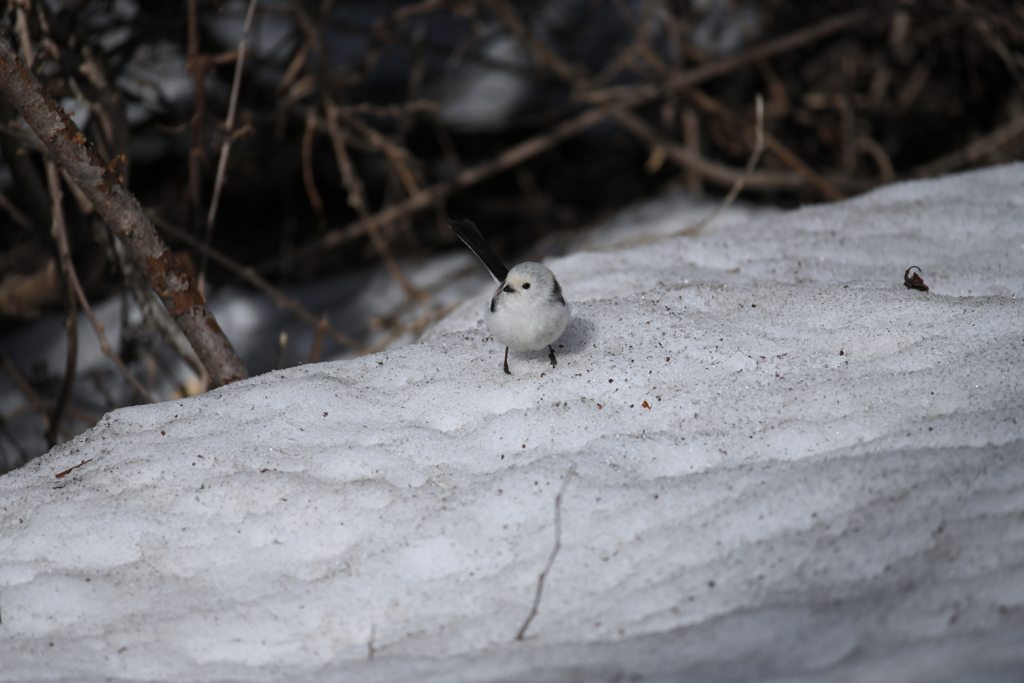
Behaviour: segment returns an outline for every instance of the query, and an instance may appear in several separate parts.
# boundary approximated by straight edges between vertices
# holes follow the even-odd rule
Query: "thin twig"
[[[554,502],[555,512],[554,534],[555,538],[554,546],[545,566],[538,578],[536,590],[531,610],[516,635],[516,640],[523,640],[527,630],[538,612],[546,579],[553,566],[554,562],[561,547],[561,528],[562,522],[561,503],[568,486],[576,471],[576,465],[572,464],[566,474]]]
[[[860,150],[866,152],[874,160],[883,183],[888,183],[896,180],[896,174],[890,156],[882,145],[869,135],[865,134],[861,134],[857,139],[857,143]]]
[[[696,157],[701,157],[700,132],[700,118],[693,106],[685,106],[680,115],[684,143],[684,147]],[[686,169],[685,175],[687,188],[692,196],[701,196],[705,193],[701,176],[691,169]]]
[[[206,243],[210,244],[213,228],[219,205],[219,201],[224,182],[230,150],[233,139],[232,134],[234,127],[240,89],[246,54],[248,38],[258,0],[250,0],[240,41],[237,50],[237,58],[230,96],[227,115],[224,126],[225,136],[221,146],[213,192],[206,223]]]
[[[321,352],[324,334],[329,325],[328,315],[325,311],[321,317],[320,321],[316,328],[315,334],[310,354],[309,363],[313,364],[318,362]]]
[[[633,107],[641,105],[656,99],[668,90],[681,90],[724,75],[773,56],[792,51],[807,44],[852,27],[872,17],[871,11],[861,9],[828,18],[819,23],[756,46],[738,54],[707,63],[679,73],[662,83],[645,83],[637,85],[615,86],[576,94],[579,100],[596,103],[615,102]]]
[[[306,39],[317,53],[321,61],[320,83],[322,91],[322,103],[326,127],[339,168],[343,188],[346,192],[348,205],[355,211],[361,222],[366,220],[370,214],[369,204],[362,180],[356,172],[346,148],[347,139],[340,126],[338,107],[332,98],[325,68],[326,54],[315,24],[308,16],[299,3],[292,1],[291,6],[292,12]],[[420,299],[423,295],[411,285],[391,253],[387,240],[380,233],[385,224],[369,224],[366,231],[374,248],[384,263],[390,275],[410,299]],[[363,65],[368,68],[368,64],[376,59],[374,55],[377,38],[376,29]]]
[[[687,173],[688,185],[699,188],[701,174],[698,168],[702,166],[710,173],[719,173],[721,169],[713,162],[702,163],[698,145],[690,143],[696,136],[690,133],[683,148],[652,145],[652,155],[649,160],[650,172],[656,171],[666,156],[673,156],[677,162],[682,164]],[[788,166],[801,175],[828,200],[842,199],[846,196],[806,164],[774,137],[764,134],[763,125],[754,133],[762,138],[771,150]],[[649,20],[649,16],[644,18],[641,27],[637,27],[630,18],[628,8],[622,5],[619,11],[631,25],[637,37],[636,43],[643,58],[659,75],[672,74],[671,80],[677,82],[690,77],[692,72],[682,72],[665,64],[651,47],[645,27]],[[692,87],[682,91],[706,110],[725,118],[734,124],[749,125],[711,97]],[[753,62],[763,69],[768,69],[767,54],[771,54],[778,48],[770,43],[753,49],[752,54],[763,56]],[[634,133],[639,133],[650,144],[653,137],[639,125],[639,119],[632,117],[627,121],[619,119]],[[801,31],[779,39],[785,44],[793,44]],[[732,182],[751,182],[751,174],[747,171]],[[737,68],[749,62],[737,59],[732,66]],[[645,13],[649,13],[653,7],[648,2],[645,6]],[[674,87],[665,94],[670,96],[679,90]],[[756,178],[754,184],[761,183],[760,178]],[[810,36],[818,35],[816,31],[811,31]],[[800,40],[808,39],[806,34]]]
[[[346,147],[346,138],[339,125],[337,112],[333,100],[325,95],[323,103],[327,129],[340,171],[342,185],[347,194],[347,202],[360,218],[365,220],[369,215],[369,207],[364,184],[355,169]],[[367,233],[374,248],[383,261],[390,275],[400,286],[409,298],[419,298],[421,294],[408,281],[397,262],[394,258],[386,241],[381,234],[381,225],[371,224],[368,229]]]
[[[371,355],[386,348],[397,339],[407,333],[418,334],[422,332],[431,321],[442,319],[460,304],[451,304],[440,309],[426,312],[415,321],[409,324],[397,324],[386,337],[375,344],[359,352],[357,356]]]
[[[66,305],[65,328],[67,343],[65,373],[60,394],[57,399],[46,434],[47,443],[51,448],[56,445],[62,419],[72,393],[77,371],[78,334],[76,297],[72,279],[73,263],[66,238],[61,238],[66,234],[66,230],[60,174],[54,161],[47,159],[44,165],[52,203],[51,213],[52,217],[51,234],[57,246],[59,264],[66,295]]]
[[[296,81],[306,64],[311,48],[311,44],[308,40],[304,40],[300,45],[285,71],[278,85],[275,89],[274,94],[279,96],[288,92]]]
[[[286,330],[282,330],[279,334],[278,341],[278,355],[275,369],[279,370],[283,368],[284,364],[285,356],[289,340],[289,336]]]
[[[32,409],[39,414],[47,430],[49,430],[51,415],[50,409],[46,402],[40,398],[26,378],[25,378],[6,354],[0,352],[0,363],[9,376],[25,397]],[[5,419],[14,419],[9,414]]]
[[[492,11],[503,24],[523,42],[532,49],[539,59],[553,72],[566,82],[575,82],[578,78],[576,69],[565,61],[539,41],[535,37],[504,0],[481,0]]]
[[[16,206],[10,200],[3,192],[0,192],[0,207],[18,226],[24,230],[29,231],[34,227],[30,218],[25,214]]]
[[[129,257],[123,244],[111,234],[110,242],[120,268],[125,286],[135,300],[145,323],[160,333],[164,340],[177,355],[189,366],[200,381],[202,388],[198,393],[205,393],[211,383],[209,374],[180,328],[174,323],[139,269]]]
[[[33,69],[35,61],[35,50],[32,44],[30,32],[27,21],[27,14],[24,7],[20,3],[16,3],[15,20],[14,30],[18,37],[23,49],[25,62],[29,69]]]
[[[287,309],[303,321],[315,327],[319,325],[320,319],[303,307],[300,303],[269,283],[252,268],[241,264],[222,254],[214,248],[206,246],[202,241],[177,228],[157,213],[150,211],[146,213],[160,230],[186,243],[191,247],[207,255],[210,259],[271,297],[279,307]],[[325,333],[340,344],[358,351],[362,348],[358,342],[333,328],[327,327]]]
[[[375,117],[388,117],[397,118],[420,112],[429,113],[437,113],[440,109],[440,104],[434,100],[418,99],[399,103],[382,105],[366,102],[348,105],[338,105],[337,110],[340,115],[344,117],[359,115],[367,115]]]
[[[63,471],[56,474],[54,478],[60,479],[64,477],[71,472],[76,469],[92,461],[94,459],[90,458],[89,459],[83,460],[77,465],[75,465]]]
[[[769,133],[764,132],[765,146],[785,164],[798,173],[826,199],[830,201],[835,201],[845,198],[846,194],[837,188],[802,160],[784,144]],[[748,121],[734,114],[722,104],[702,91],[694,88],[685,90],[684,95],[705,111],[716,115],[735,125],[752,126]]]
[[[0,416],[0,435],[4,436],[10,443],[16,452],[18,457],[15,467],[28,462],[31,458],[11,431],[7,428],[7,420],[5,416]],[[6,473],[6,458],[0,462],[0,474]]]
[[[69,257],[64,265],[66,269],[66,275],[82,309],[90,321],[95,331],[103,352],[116,366],[136,392],[148,403],[154,403],[153,398],[146,388],[142,386],[125,365],[119,355],[113,351],[105,335],[104,327],[94,315],[77,275],[73,262]],[[55,218],[53,227],[58,246],[58,251],[70,255],[70,249],[64,222]],[[51,161],[47,166],[48,181],[59,182],[56,166]]]
[[[758,93],[755,98],[756,120],[756,136],[754,148],[742,175],[736,181],[730,191],[718,206],[702,220],[676,234],[681,235],[691,235],[697,233],[712,222],[719,215],[735,201],[760,159],[765,148],[764,139],[764,103],[762,95]]]
[[[335,108],[336,113],[342,116],[353,129],[365,138],[370,145],[384,153],[409,196],[420,191],[420,184],[412,168],[409,158],[409,151],[405,148],[392,142],[375,129],[368,125],[356,116],[346,116],[341,113],[339,108]]]
[[[608,114],[601,109],[589,109],[549,130],[543,132],[507,149],[493,158],[461,171],[453,181],[437,183],[398,203],[387,207],[374,214],[340,228],[332,229],[314,241],[297,249],[291,253],[262,266],[258,270],[262,272],[288,267],[315,253],[335,247],[366,235],[370,227],[380,227],[392,224],[405,217],[425,209],[432,208],[439,202],[458,192],[519,164],[550,149],[607,118]]]
[[[318,124],[316,110],[311,106],[307,111],[304,131],[301,142],[301,157],[303,181],[309,201],[319,221],[323,221],[324,207],[322,198],[316,185],[312,159],[313,145]]]
[[[989,154],[1024,134],[1024,114],[1015,118],[984,136],[973,141],[961,149],[955,151],[914,169],[911,176],[920,178],[937,176],[977,162]]]
[[[707,180],[722,185],[732,186],[742,178],[748,187],[760,190],[797,189],[805,185],[805,179],[796,173],[787,171],[768,171],[746,174],[743,169],[732,168],[698,155],[662,135],[635,113],[620,105],[605,105],[605,109],[623,128],[649,145],[653,149],[661,146],[669,158],[684,168],[692,169]]]
[[[206,96],[204,82],[208,66],[207,58],[199,53],[199,37],[197,0],[187,0],[187,69],[193,77],[193,113],[191,124],[193,134],[189,157],[188,171],[189,179],[189,196],[191,204],[193,220],[192,228],[196,235],[204,234],[202,223],[204,217],[202,210],[202,163],[205,156],[205,133],[204,129]]]

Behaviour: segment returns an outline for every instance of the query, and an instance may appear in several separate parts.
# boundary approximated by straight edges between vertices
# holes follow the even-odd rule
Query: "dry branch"
[[[976,162],[1024,134],[1024,114],[1013,119],[979,139],[975,140],[963,148],[918,167],[911,173],[915,177],[931,177],[952,171],[969,164]]]
[[[784,171],[765,171],[746,174],[743,169],[736,169],[695,154],[685,147],[674,142],[661,134],[636,114],[621,106],[615,105],[606,105],[606,111],[626,130],[655,149],[660,148],[675,162],[684,168],[692,170],[708,180],[724,186],[733,186],[737,181],[744,179],[745,185],[753,189],[764,190],[795,189],[804,185],[806,181],[803,177],[796,173]]]
[[[46,432],[47,443],[51,448],[56,445],[62,419],[72,393],[77,371],[78,336],[76,290],[72,280],[74,267],[67,239],[60,176],[55,163],[47,159],[45,163],[46,175],[52,203],[52,219],[51,234],[57,246],[59,264],[66,294],[65,332],[67,337],[65,374],[60,392],[50,419],[50,425]]]
[[[205,301],[143,213],[138,201],[127,191],[113,167],[104,164],[93,147],[66,113],[61,109],[52,96],[20,59],[7,38],[0,36],[0,89],[22,115],[46,147],[50,155],[74,181],[132,255],[172,316],[184,332],[215,383],[219,385],[245,378],[247,373],[241,361],[206,306]]]
[[[554,502],[555,512],[554,531],[555,543],[544,568],[539,575],[534,598],[530,612],[516,635],[516,640],[523,640],[530,625],[538,612],[546,579],[552,568],[557,555],[561,548],[561,537],[562,515],[561,508],[562,500],[570,482],[576,471],[576,467],[573,463],[567,472]]]
[[[189,196],[192,207],[193,227],[195,234],[203,234],[202,223],[204,216],[202,210],[202,167],[205,154],[204,148],[205,140],[205,76],[209,66],[207,58],[199,53],[198,0],[187,0],[187,69],[193,77],[193,113],[191,124],[193,134],[188,166],[189,188]]]
[[[346,137],[340,126],[335,104],[329,96],[325,96],[323,103],[327,129],[339,168],[342,186],[347,194],[347,203],[364,222],[369,215],[369,203],[366,195],[364,183],[358,174],[346,148]],[[367,225],[367,232],[374,248],[383,261],[390,275],[401,286],[407,297],[416,298],[419,294],[406,279],[399,265],[392,255],[387,242],[380,233],[382,227],[370,221]]]
[[[851,12],[829,18],[813,26],[802,29],[737,54],[678,73],[662,84],[645,83],[639,85],[617,86],[578,94],[581,100],[597,103],[612,102],[632,106],[637,106],[656,99],[666,92],[677,91],[726,75],[741,68],[780,54],[788,52],[861,23],[871,16],[871,12],[864,10],[856,10]]]
[[[769,133],[764,132],[764,141],[767,149],[774,153],[783,163],[799,174],[825,198],[830,201],[835,201],[845,198],[846,194],[840,190],[805,163],[783,143]],[[687,89],[684,94],[705,111],[717,115],[731,123],[747,126],[752,125],[729,110],[722,104],[713,98],[697,89]]]
[[[50,430],[51,411],[50,402],[41,399],[28,381],[17,368],[12,360],[5,354],[0,351],[0,364],[27,400],[29,407],[39,414],[46,429]],[[70,437],[69,433],[58,426],[59,433],[66,439]],[[4,422],[11,420],[13,416],[9,414],[3,417]]]
[[[326,249],[330,249],[363,236],[371,229],[387,226],[419,211],[433,207],[458,191],[465,189],[544,152],[607,118],[607,113],[597,109],[590,109],[546,131],[509,148],[494,158],[461,171],[453,181],[435,184],[400,202],[341,228],[332,229],[316,240],[273,262],[260,268],[260,272],[276,268],[286,268],[311,255]]]
[[[764,105],[763,98],[759,93],[756,98],[756,137],[753,150],[742,175],[737,179],[727,195],[711,213],[695,224],[676,234],[689,235],[695,234],[711,223],[719,215],[733,203],[745,185],[759,161],[765,148],[764,121]]]
[[[47,177],[54,200],[54,208],[53,231],[65,276],[81,307],[94,328],[103,353],[111,360],[133,388],[147,403],[154,403],[153,398],[131,373],[117,353],[113,351],[105,335],[104,327],[95,316],[91,309],[70,256],[70,247],[60,203],[62,199],[59,174],[53,161],[47,160],[46,165]],[[70,395],[69,382],[73,382],[73,371],[70,379],[65,378],[68,395]],[[69,337],[69,344],[73,341]]]
[[[286,309],[308,324],[318,328],[322,321],[296,301],[258,275],[253,268],[245,266],[206,245],[200,240],[177,228],[158,215],[151,213],[150,217],[159,229],[186,243],[226,269],[271,297],[279,307]],[[358,352],[362,348],[358,342],[327,325],[325,333],[340,344]]]
[[[237,50],[237,58],[230,96],[228,111],[224,126],[224,139],[221,146],[213,192],[206,222],[206,243],[210,244],[213,229],[219,205],[220,197],[223,188],[233,135],[235,120],[243,70],[245,62],[248,38],[255,11],[257,0],[250,0],[240,41]]]

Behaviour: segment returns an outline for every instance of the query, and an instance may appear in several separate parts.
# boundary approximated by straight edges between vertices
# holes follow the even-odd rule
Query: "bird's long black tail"
[[[478,228],[472,221],[467,219],[461,220],[449,219],[449,225],[458,236],[482,262],[498,283],[505,281],[509,271],[486,243]]]

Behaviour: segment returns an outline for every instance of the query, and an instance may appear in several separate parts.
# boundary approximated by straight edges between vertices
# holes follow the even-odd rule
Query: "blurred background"
[[[416,2],[305,0],[5,0],[1,31],[108,161],[125,154],[117,168],[177,257],[195,277],[250,373],[366,353],[410,341],[480,287],[486,276],[447,227],[448,216],[473,219],[499,254],[509,262],[566,253],[581,232],[636,202],[664,193],[686,193],[712,208],[741,181],[743,201],[783,207],[840,200],[888,183],[1010,161],[1024,157],[1024,3],[945,0],[890,2],[764,0],[424,0]],[[85,430],[115,407],[191,396],[210,388],[200,364],[130,258],[79,190],[47,166],[39,141],[0,94],[0,474]],[[58,254],[65,236],[81,293],[74,292]],[[763,95],[763,154],[757,155],[755,97]]]

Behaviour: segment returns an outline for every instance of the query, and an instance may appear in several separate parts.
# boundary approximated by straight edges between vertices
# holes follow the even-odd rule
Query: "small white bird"
[[[553,368],[557,363],[552,345],[563,333],[571,317],[570,307],[565,301],[561,288],[553,273],[544,265],[534,262],[520,263],[509,270],[487,245],[475,224],[469,220],[450,220],[449,224],[457,235],[483,263],[499,285],[485,313],[485,322],[495,339],[506,346],[504,366],[505,374],[511,374],[508,365],[508,349],[523,352],[549,348],[549,359]]]

